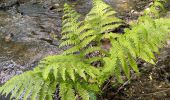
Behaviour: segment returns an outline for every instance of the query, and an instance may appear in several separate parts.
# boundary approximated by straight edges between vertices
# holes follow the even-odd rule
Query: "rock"
[[[24,10],[22,11],[27,13],[24,14],[26,15],[22,15],[18,13],[14,14],[11,14],[7,12],[1,11],[0,12],[0,84],[4,83],[15,75],[23,73],[25,71],[33,69],[38,63],[41,59],[49,55],[58,54],[62,51],[62,50],[58,48],[59,42],[60,41],[56,40],[58,35],[61,30],[61,23],[59,15],[55,15],[50,12],[46,13],[38,13],[42,10],[36,10],[35,12],[31,12]],[[0,95],[0,100],[9,100],[9,98],[1,97]]]
[[[2,27],[8,23],[9,21],[10,19],[11,21],[11,17],[12,17],[10,13],[2,11],[0,11],[0,27]]]
[[[11,6],[17,3],[18,0],[0,0],[0,8],[10,7]]]
[[[122,12],[126,11],[130,11],[132,9],[132,5],[130,4],[134,3],[132,1],[134,0],[104,0],[107,2],[110,4],[111,4],[111,6],[115,9],[119,11],[124,11]]]
[[[61,30],[61,19],[60,14],[54,14],[53,12],[46,10],[48,9],[43,9],[42,5],[37,5],[25,4],[25,7],[29,7],[28,9],[24,8],[22,4],[19,9],[23,9],[18,13],[12,13],[12,14],[7,11],[0,11],[0,84],[2,84],[12,77],[17,74],[21,74],[23,72],[27,70],[29,70],[36,66],[39,61],[43,58],[49,55],[55,54],[59,54],[62,50],[58,48],[59,42],[57,39]],[[22,11],[23,15],[20,14]]]
[[[44,7],[43,9],[43,5],[39,4],[38,4],[24,3],[26,4],[21,4],[18,8],[18,12],[22,14],[22,15],[26,15],[35,14],[33,15],[37,14],[35,15],[40,14],[47,12],[47,11]]]

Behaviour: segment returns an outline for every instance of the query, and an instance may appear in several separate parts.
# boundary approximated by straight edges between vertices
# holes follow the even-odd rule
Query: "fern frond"
[[[168,0],[154,0],[152,5],[150,6],[152,7],[150,7],[144,11],[145,15],[149,15],[153,17],[160,17],[160,11],[166,11],[164,5],[167,1]]]
[[[120,83],[124,83],[123,79],[122,78],[122,74],[121,73],[122,71],[120,66],[116,66],[115,71],[114,72],[116,73],[114,73],[118,82]],[[117,64],[118,65],[120,65],[118,61]]]
[[[128,67],[126,60],[127,62],[126,57],[125,47],[124,49],[121,44],[120,45],[119,41],[111,40],[111,42],[113,46],[111,49],[111,53],[110,51],[111,55],[112,58],[116,56],[114,55],[116,55],[120,62],[123,70],[128,78],[130,78],[130,72],[129,65]],[[115,51],[116,51],[116,54],[112,52]]]
[[[112,24],[117,23],[115,24],[120,23],[124,22],[120,19],[116,17],[111,17],[107,16],[109,17],[104,17],[106,18],[102,17],[101,26],[109,25]],[[113,29],[114,29],[114,28],[113,27]]]
[[[79,43],[80,42],[78,38],[79,33],[80,34],[77,30],[77,28],[78,30],[82,22],[80,20],[79,22],[80,16],[80,14],[79,14],[74,10],[67,4],[63,5],[65,6],[63,19],[62,26],[62,30],[61,34],[65,36],[62,37],[62,39],[67,39],[66,41],[62,42],[63,43],[59,46],[61,47],[71,45],[75,45]],[[74,40],[77,39],[77,42]]]
[[[116,29],[117,28],[121,25],[123,24],[114,24],[112,25],[107,25],[102,27],[100,33],[104,33],[108,31],[109,30]]]
[[[101,51],[101,48],[99,47],[91,47],[87,48],[87,49],[83,51],[83,55],[86,55],[92,53],[96,51]]]
[[[81,49],[77,46],[73,46],[75,47],[72,47],[69,49],[63,52],[64,55],[71,54],[81,51],[79,50]]]
[[[95,34],[94,32],[96,31],[93,30],[90,30],[86,31],[86,32],[79,36],[80,40],[82,40],[86,38]]]
[[[45,82],[40,75],[40,74],[37,73],[37,74],[32,71],[29,71],[25,73],[20,75],[16,76],[5,83],[5,85],[0,88],[0,92],[3,94],[9,95],[7,94],[11,93],[12,94],[11,97],[11,99],[14,98],[17,100],[21,99],[22,97],[23,99],[24,100],[25,100],[29,98],[33,99],[31,100],[37,100],[35,99],[39,98],[41,92],[44,88]],[[52,97],[52,95],[54,91],[53,89],[52,92],[51,91],[50,89],[48,90],[52,93],[49,94],[51,95],[48,95]],[[45,92],[46,94],[48,89],[44,89],[46,90]],[[51,86],[51,84],[48,85]],[[48,81],[50,82],[49,79]]]
[[[68,84],[68,90],[65,96],[67,99],[65,100],[76,100],[75,92],[70,84],[70,87]]]
[[[74,81],[75,81],[76,74],[77,75],[78,75],[84,79],[85,80],[87,80],[88,74],[89,76],[94,78],[99,72],[100,71],[92,66],[90,66],[87,64],[82,62],[79,56],[73,55],[66,56],[62,55],[63,56],[59,55],[54,55],[56,56],[50,56],[45,59],[42,62],[41,70],[43,70],[43,76],[45,76],[45,80],[50,76],[48,75],[52,72],[50,71],[55,71],[56,73],[60,73],[61,78],[65,81],[67,80],[65,79],[70,79]],[[56,76],[56,74],[53,75]],[[45,67],[44,65],[45,63]],[[68,73],[68,77],[67,75]],[[60,78],[59,76],[58,78]]]
[[[92,36],[85,38],[80,44],[82,48],[86,47],[88,44],[95,40],[96,36]]]
[[[100,57],[93,57],[91,58],[85,59],[85,62],[89,64],[92,64],[93,62],[102,61],[102,58]]]
[[[67,40],[61,43],[60,46],[61,47],[66,46],[75,45],[80,41],[73,40],[69,39],[71,40]]]
[[[67,97],[65,95],[67,91],[67,84],[65,83],[60,83],[60,89],[59,87],[60,91],[59,94],[61,98],[61,100],[67,100],[65,98]]]
[[[134,71],[138,74],[139,74],[139,70],[135,59],[131,54],[128,54],[128,58],[129,64]]]
[[[116,12],[112,10],[112,8],[106,4],[101,0],[93,0],[93,7],[89,13],[87,15],[85,19],[85,24],[86,24],[90,27],[89,32],[91,33],[89,33],[84,32],[81,37],[85,38],[89,36],[96,36],[96,40],[95,38],[94,40],[100,41],[102,36],[102,33],[105,33],[109,31],[109,30],[113,30],[117,28],[121,25],[122,25],[122,20],[114,16]]]
[[[90,100],[90,96],[88,91],[87,90],[83,88],[81,84],[77,84],[77,87],[76,87],[79,94],[82,98],[84,100]]]

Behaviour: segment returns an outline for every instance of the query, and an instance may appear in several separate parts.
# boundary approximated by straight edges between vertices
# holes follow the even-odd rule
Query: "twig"
[[[106,85],[102,88],[102,91],[105,90],[111,81],[112,80],[109,80]]]
[[[158,94],[158,93],[170,91],[170,88],[166,88],[168,89],[156,92],[145,94],[141,94],[144,95],[151,95]]]
[[[120,87],[118,89],[115,94],[115,95],[119,93],[121,89],[122,90],[128,83],[129,85],[130,80],[127,81]]]
[[[128,80],[120,87],[118,89],[114,95],[118,94],[120,91],[121,90],[124,88],[125,88],[125,86],[129,84],[131,80],[135,79],[135,77],[134,79],[135,75],[132,75],[130,79]]]

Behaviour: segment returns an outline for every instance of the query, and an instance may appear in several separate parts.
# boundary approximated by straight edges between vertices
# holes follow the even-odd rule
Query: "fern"
[[[130,24],[130,27],[125,29],[123,34],[113,33],[112,30],[114,30],[125,24],[125,22],[119,18],[115,17],[115,11],[109,6],[100,0],[93,0],[93,7],[90,12],[86,15],[83,21],[81,15],[76,12],[70,5],[66,4],[64,6],[64,13],[62,25],[62,33],[61,33],[63,42],[61,43],[60,47],[66,46],[68,49],[59,55],[55,55],[49,56],[43,59],[35,69],[16,76],[11,79],[4,84],[0,89],[0,93],[4,95],[12,94],[10,98],[21,99],[26,100],[30,98],[32,100],[51,100],[57,86],[59,86],[59,95],[62,100],[74,100],[78,99],[89,100],[94,98],[95,94],[100,93],[100,88],[105,81],[111,76],[115,76],[119,82],[123,83],[123,79],[121,77],[123,71],[126,76],[129,80],[131,75],[130,71],[133,70],[138,74],[139,70],[137,66],[136,59],[142,59],[149,63],[154,64],[156,59],[154,55],[155,51],[157,54],[159,51],[158,49],[162,47],[165,42],[169,37],[170,29],[170,19],[155,17],[153,18],[152,14],[148,12],[143,16],[140,17],[137,22]],[[104,45],[100,42],[105,39],[110,41],[110,48],[107,50],[101,47]],[[159,6],[163,9],[162,3],[158,0],[156,0],[151,9]],[[93,64],[99,62],[101,63],[98,67]],[[151,10],[157,15],[159,11],[155,10]]]
[[[150,6],[152,7],[150,7],[144,11],[144,14],[147,15],[154,17],[155,17],[159,18],[161,14],[161,12],[165,12],[166,11],[164,7],[164,4],[168,1],[166,0],[154,0],[152,5]]]
[[[132,24],[132,29],[126,29],[125,34],[121,35],[115,40],[116,39],[111,39],[112,48],[110,50],[110,55],[112,55],[108,58],[113,58],[113,59],[117,58],[118,61],[121,65],[123,70],[128,78],[130,78],[130,66],[136,73],[140,73],[139,72],[135,59],[140,58],[150,63],[155,64],[154,60],[155,60],[154,52],[158,52],[158,47],[160,47],[166,42],[164,42],[168,36],[170,31],[168,27],[169,27],[170,24],[168,20],[170,19],[158,19],[154,20],[148,16],[144,16],[139,19],[139,22],[133,25]],[[113,64],[110,64],[110,66],[113,66]],[[107,66],[106,68],[108,68]]]
[[[38,98],[41,100],[48,98],[46,97],[51,97],[52,100],[53,91],[55,91],[56,87],[55,87],[56,85],[54,81],[50,80],[43,80],[40,73],[38,73],[31,71],[27,71],[29,72],[26,72],[20,75],[16,76],[7,82],[4,86],[0,88],[0,90],[2,94],[6,94],[6,96],[10,93],[12,93],[11,98],[11,99],[13,98],[18,99],[23,98],[23,100],[27,100],[28,97],[32,99],[30,100],[36,100]],[[14,83],[15,81],[15,85]]]
[[[56,56],[50,56],[46,58],[42,61],[42,65],[40,64],[41,68],[40,66],[40,69],[45,71],[42,74],[45,81],[52,72],[56,80],[58,78],[63,80],[65,81],[69,76],[71,80],[74,81],[75,81],[75,77],[78,75],[84,79],[85,80],[87,80],[87,73],[90,77],[95,78],[95,76],[100,72],[95,68],[93,67],[88,65],[88,64],[82,62],[79,56],[71,55],[67,56],[60,55]],[[60,76],[62,77],[59,77]]]

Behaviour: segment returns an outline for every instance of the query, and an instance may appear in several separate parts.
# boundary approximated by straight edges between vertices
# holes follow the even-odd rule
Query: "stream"
[[[83,15],[87,14],[90,11],[92,4],[91,0],[0,0],[0,84],[4,83],[8,80],[15,75],[23,73],[25,71],[30,70],[36,66],[41,59],[49,55],[59,54],[64,50],[61,48],[59,48],[60,41],[61,24],[62,20],[61,20],[63,13],[63,3],[75,4],[75,10]],[[104,0],[109,4],[118,12],[119,17],[124,19],[129,20],[137,18],[142,10],[148,5],[151,0],[145,1],[147,0]],[[1,95],[0,100],[10,100],[2,96]],[[170,49],[166,49],[162,52],[167,52],[170,57],[169,51]],[[166,59],[170,59],[165,57]],[[170,73],[170,69],[169,70]]]

